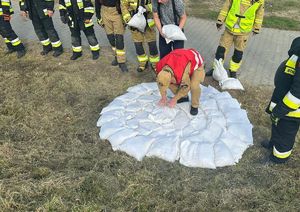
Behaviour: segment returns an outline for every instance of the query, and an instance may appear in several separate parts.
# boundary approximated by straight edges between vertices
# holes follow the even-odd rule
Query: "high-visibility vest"
[[[256,2],[246,10],[244,14],[240,14],[240,10],[241,0],[233,0],[232,5],[229,11],[225,21],[226,26],[230,31],[237,32],[247,33],[252,31],[256,15],[256,12],[261,5],[261,2]],[[235,28],[236,23],[238,26],[238,28]]]

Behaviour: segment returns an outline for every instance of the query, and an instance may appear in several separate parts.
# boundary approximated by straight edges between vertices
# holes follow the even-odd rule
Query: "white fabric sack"
[[[223,60],[221,59],[218,60],[214,59],[214,66],[213,75],[212,75],[215,80],[218,81],[222,81],[228,79],[228,75],[226,70],[225,69],[223,65]]]
[[[244,90],[244,88],[239,80],[234,78],[229,78],[227,79],[221,80],[219,83],[220,86],[222,90],[234,89],[235,90]]]
[[[226,117],[227,123],[228,125],[236,123],[241,123],[250,124],[250,122],[247,116],[247,114],[246,110],[242,109],[236,110],[238,109],[230,109],[225,112],[224,115]]]
[[[102,114],[100,118],[99,118],[97,122],[97,126],[99,127],[106,123],[116,119],[119,119],[119,116],[115,115],[111,113],[107,112],[107,113]]]
[[[124,141],[127,139],[134,137],[139,133],[137,131],[125,128],[121,130],[112,135],[108,138],[109,141],[112,146],[112,148],[114,151],[118,150],[118,146]]]
[[[139,161],[141,161],[144,157],[148,151],[148,150],[151,145],[153,141],[153,139],[147,136],[137,136],[135,137],[126,139],[121,145],[119,145],[118,149],[125,152],[129,155],[135,158]]]
[[[235,99],[231,98],[227,98],[225,99],[218,99],[217,102],[219,109],[224,113],[225,113],[230,110],[232,109],[239,110],[240,108],[240,103]]]
[[[157,137],[153,142],[149,149],[147,154],[146,155],[146,156],[151,157],[157,157],[164,160],[171,162],[174,162],[179,159],[179,150],[180,140],[175,136],[165,137],[167,136],[160,136],[162,137]]]
[[[251,145],[253,144],[252,127],[252,125],[250,124],[238,123],[236,124],[230,124],[228,127],[228,132],[237,137],[244,142]]]
[[[117,119],[112,121],[111,121],[104,124],[101,127],[99,135],[101,140],[107,139],[112,135],[121,130],[124,129],[124,123],[120,122],[121,121]]]
[[[231,165],[235,164],[235,160],[232,155],[232,154],[229,149],[224,143],[220,141],[221,142],[216,143],[214,146],[215,161],[215,165],[218,167],[222,167]]]
[[[162,28],[162,33],[167,37],[165,37],[167,44],[175,40],[187,40],[186,36],[185,35],[181,29],[176,25],[172,24],[167,24],[169,25],[164,25]]]
[[[117,99],[116,99],[107,106],[103,108],[100,114],[103,114],[110,111],[115,110],[124,110],[124,108],[126,104],[124,101]]]
[[[138,13],[137,13],[132,17],[128,23],[128,27],[129,26],[133,27],[137,29],[141,32],[144,32],[145,30],[145,29],[147,22],[145,16],[142,14],[147,11],[146,10],[146,9],[141,6],[139,6],[138,11]]]
[[[214,152],[213,145],[215,144],[207,143],[196,143],[186,140],[181,143],[180,150],[181,148],[180,157],[180,163],[186,166],[191,167],[199,167],[215,169],[216,167],[214,161]]]

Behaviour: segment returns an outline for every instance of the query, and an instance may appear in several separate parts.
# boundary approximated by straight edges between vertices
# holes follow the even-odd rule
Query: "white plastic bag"
[[[142,14],[147,11],[146,10],[146,9],[141,6],[139,6],[138,11],[138,13],[137,13],[132,17],[128,23],[128,25],[137,29],[141,32],[144,32],[145,30],[145,29],[147,22],[145,16]]]
[[[221,59],[218,60],[214,59],[214,66],[213,75],[212,75],[215,80],[218,81],[222,81],[228,79],[228,75],[226,70],[225,69],[223,65],[223,60]]]
[[[167,37],[165,37],[167,44],[171,42],[171,41],[178,40],[187,40],[187,39],[185,35],[181,29],[176,25],[172,24],[167,24],[169,25],[164,25],[162,28],[162,33]]]
[[[219,83],[220,86],[222,90],[234,89],[235,90],[244,90],[244,88],[239,80],[234,78],[226,78],[228,79],[221,80]]]

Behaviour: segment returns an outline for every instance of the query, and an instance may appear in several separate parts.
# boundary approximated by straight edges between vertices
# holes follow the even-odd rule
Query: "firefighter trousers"
[[[82,46],[81,48],[82,43],[81,36],[81,30],[79,26],[75,26],[74,28],[70,27],[72,42],[73,53],[74,52],[81,52],[82,50]],[[90,46],[91,51],[94,52],[99,52],[100,48],[96,37],[95,34],[93,26],[91,26],[82,30],[83,31],[87,39]]]
[[[172,50],[184,48],[184,41],[180,40],[176,40],[167,44],[165,38],[163,38],[160,34],[159,36],[159,43],[160,59],[161,59],[171,52]]]
[[[47,18],[45,15],[45,18],[40,18],[38,13],[35,8],[33,8],[32,19],[32,23],[36,34],[40,41],[44,47],[48,46],[51,44],[54,50],[60,49],[62,48],[62,44],[60,40],[57,32],[54,27],[52,18],[47,16]]]
[[[295,142],[295,138],[299,129],[300,122],[295,120],[281,119],[278,122],[277,126],[276,127],[273,123],[272,126],[272,132],[270,141],[273,145],[273,155],[280,160],[287,160],[289,157],[293,148]]]
[[[19,38],[16,34],[12,28],[12,27],[9,21],[5,21],[3,17],[4,16],[0,16],[0,33],[1,35],[4,39],[6,45],[9,50],[19,51],[24,49],[24,45],[21,42]]]

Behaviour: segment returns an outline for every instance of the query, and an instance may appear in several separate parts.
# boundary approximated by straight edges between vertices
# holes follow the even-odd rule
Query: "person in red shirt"
[[[158,104],[161,106],[168,106],[172,108],[178,103],[189,101],[188,96],[188,92],[191,91],[191,109],[190,111],[191,115],[197,115],[198,113],[199,101],[201,93],[200,83],[204,81],[205,75],[203,60],[202,56],[194,49],[176,49],[167,55],[157,64],[156,71],[157,77],[157,81],[161,96],[161,98]],[[168,88],[173,92],[175,96],[169,101],[168,101],[166,93]]]

